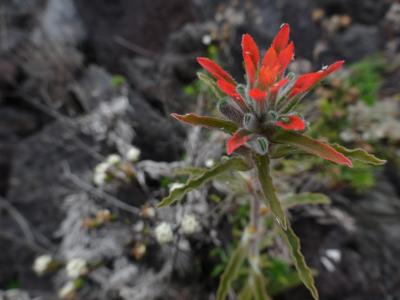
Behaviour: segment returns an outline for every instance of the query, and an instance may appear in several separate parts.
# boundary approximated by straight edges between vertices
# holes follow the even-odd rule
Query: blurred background
[[[310,134],[352,147],[361,147],[389,161],[384,167],[355,166],[351,171],[313,158],[280,160],[274,164],[278,193],[284,198],[301,191],[324,192],[331,200],[331,205],[308,205],[289,209],[294,229],[300,236],[307,261],[314,270],[322,300],[400,300],[400,84],[400,2],[386,0],[167,0],[0,0],[0,300],[82,299],[89,300],[213,299],[221,273],[247,219],[247,196],[234,181],[220,178],[188,196],[184,202],[171,208],[154,209],[159,200],[186,178],[178,169],[186,166],[211,167],[224,153],[225,135],[182,126],[168,116],[172,112],[214,114],[216,101],[196,77],[199,67],[195,60],[196,56],[207,56],[217,61],[240,81],[243,77],[240,43],[242,33],[250,32],[262,49],[266,49],[282,23],[290,23],[296,49],[296,59],[290,69],[300,73],[316,70],[339,59],[346,59],[346,67],[324,83],[302,104],[301,111],[311,125]],[[311,297],[300,284],[281,238],[272,232],[267,232],[269,242],[265,250],[265,271],[268,275],[268,290],[274,299],[304,300]]]

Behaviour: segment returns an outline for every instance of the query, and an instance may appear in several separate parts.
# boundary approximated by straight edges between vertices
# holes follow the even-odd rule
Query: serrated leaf
[[[311,205],[326,204],[330,204],[330,200],[329,197],[323,194],[317,193],[300,193],[302,194],[298,194],[292,195],[284,199],[283,200],[283,204],[286,208],[290,208],[295,206],[304,205]]]
[[[216,164],[213,168],[204,170],[202,174],[188,180],[183,187],[177,188],[171,191],[168,197],[164,198],[157,206],[160,207],[168,206],[172,204],[177,201],[179,201],[189,192],[199,187],[208,182],[217,176],[225,172],[232,171],[246,171],[251,168],[242,158],[238,157],[234,157],[225,159]]]
[[[385,164],[388,161],[380,159],[373,155],[368,153],[366,150],[358,148],[356,149],[348,149],[345,147],[341,145],[337,144],[331,144],[331,146],[337,150],[339,152],[354,160],[360,161],[361,163],[373,165],[377,166]]]
[[[244,262],[247,255],[247,245],[240,243],[231,256],[228,264],[222,276],[221,277],[220,282],[217,293],[216,300],[225,300],[225,299],[234,280],[238,277],[240,269]]]
[[[344,155],[328,144],[317,140],[305,135],[298,133],[290,131],[286,131],[271,137],[275,143],[285,144],[296,147],[306,152],[320,157],[326,160],[334,162],[338,164],[345,165],[352,168],[352,164],[351,160]]]
[[[257,171],[258,177],[265,199],[266,205],[270,207],[271,211],[279,225],[284,229],[288,228],[287,227],[287,222],[285,214],[280,202],[276,194],[274,184],[273,186],[272,178],[270,172],[269,159],[267,156],[255,155],[254,154]]]
[[[202,174],[207,170],[206,168],[194,167],[185,167],[181,168],[174,170],[173,175],[176,176],[188,176],[193,177],[198,176]]]
[[[253,272],[252,276],[253,290],[254,299],[257,300],[269,300],[271,299],[266,290],[266,282],[264,277],[261,273]]]
[[[200,126],[208,128],[221,130],[228,133],[233,134],[237,129],[238,128],[236,124],[230,121],[213,117],[204,116],[200,116],[192,113],[181,115],[173,113],[171,116],[180,121],[187,124],[195,126]]]
[[[314,280],[311,269],[307,265],[304,257],[301,252],[301,247],[299,239],[294,232],[289,223],[288,222],[287,230],[282,230],[287,241],[294,264],[299,275],[301,280],[310,292],[312,296],[315,300],[318,300],[319,298],[318,292],[315,286]]]

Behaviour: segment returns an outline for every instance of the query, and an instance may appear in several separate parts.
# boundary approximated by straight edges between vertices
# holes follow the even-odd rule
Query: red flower
[[[227,153],[231,154],[234,150],[248,142],[252,135],[263,131],[265,126],[276,126],[288,131],[305,131],[305,121],[297,115],[284,110],[288,103],[295,97],[308,91],[323,79],[343,65],[343,61],[339,61],[317,72],[301,75],[295,80],[285,76],[285,71],[294,57],[294,44],[289,40],[290,26],[284,23],[261,60],[260,52],[253,38],[248,34],[243,35],[241,44],[244,64],[247,80],[247,84],[239,86],[231,75],[210,59],[201,57],[197,59],[200,65],[216,79],[216,84],[220,90],[239,106],[241,111],[231,116],[223,114],[236,124],[239,129],[229,140],[227,144]],[[253,134],[247,128],[254,130]],[[241,93],[237,92],[240,87]]]
[[[259,50],[254,40],[249,34],[245,34],[242,38],[242,53],[245,65],[246,72],[248,81],[251,87],[254,83],[256,78],[256,73],[257,71],[260,58]]]

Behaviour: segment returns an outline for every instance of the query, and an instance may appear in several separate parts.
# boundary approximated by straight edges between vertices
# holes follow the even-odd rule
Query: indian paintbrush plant
[[[242,35],[242,47],[246,84],[237,83],[234,78],[213,61],[200,56],[197,61],[212,77],[200,72],[199,78],[209,86],[219,100],[218,108],[224,118],[219,118],[189,114],[184,115],[172,114],[174,118],[184,123],[223,131],[231,135],[226,144],[226,151],[229,157],[224,157],[212,167],[203,169],[188,179],[185,184],[172,190],[169,195],[160,202],[159,207],[170,205],[183,199],[186,194],[225,172],[247,172],[248,176],[243,176],[250,196],[249,224],[244,231],[237,247],[233,252],[221,279],[217,294],[217,300],[225,299],[241,269],[246,263],[250,269],[239,299],[269,299],[266,289],[266,280],[263,273],[260,257],[265,227],[266,207],[273,218],[275,225],[281,232],[288,245],[293,262],[300,279],[310,292],[314,299],[318,299],[318,292],[315,286],[313,275],[301,252],[300,242],[292,228],[284,210],[284,206],[278,198],[275,189],[271,172],[271,160],[281,158],[286,159],[293,153],[310,154],[352,169],[354,160],[379,166],[385,162],[360,149],[350,150],[336,144],[332,145],[312,138],[304,133],[309,126],[301,115],[294,110],[301,99],[322,80],[342,67],[343,61],[336,62],[315,73],[309,73],[298,76],[285,70],[294,58],[294,43],[289,41],[290,25],[284,24],[262,58],[255,42],[249,34]]]

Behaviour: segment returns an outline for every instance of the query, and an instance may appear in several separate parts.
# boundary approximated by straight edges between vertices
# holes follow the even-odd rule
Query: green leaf
[[[351,160],[328,144],[314,139],[308,136],[298,133],[291,131],[284,131],[272,137],[272,140],[276,143],[285,144],[296,147],[303,151],[318,156],[322,158],[336,163],[341,165],[345,165],[352,168],[352,164]]]
[[[252,276],[252,282],[254,286],[253,289],[253,293],[255,300],[269,300],[271,299],[267,293],[266,290],[266,281],[262,273],[257,272],[253,272],[251,276]]]
[[[362,163],[377,166],[385,164],[388,161],[380,159],[364,150],[359,148],[355,149],[348,149],[338,144],[332,144],[331,146],[339,152],[350,158],[354,160],[360,161]]]
[[[230,171],[246,171],[251,168],[242,158],[238,157],[230,157],[232,158],[225,159],[216,164],[213,168],[204,170],[203,173],[193,178],[189,179],[183,187],[172,190],[168,197],[164,198],[157,206],[160,207],[168,206],[172,204],[177,201],[179,201],[189,192],[203,185],[222,173]]]
[[[310,292],[314,299],[318,300],[319,298],[318,292],[315,286],[314,279],[312,273],[310,269],[307,265],[304,257],[301,252],[301,248],[300,241],[288,222],[287,230],[282,230],[290,249],[291,256],[294,262],[294,264],[299,274],[301,280]]]
[[[201,116],[194,114],[190,113],[190,114],[181,115],[173,113],[171,116],[180,121],[184,123],[196,126],[200,126],[208,128],[221,130],[230,134],[233,134],[237,129],[238,128],[236,124],[230,121],[213,117]]]
[[[220,284],[218,288],[216,300],[223,300],[225,299],[234,280],[238,277],[240,269],[244,262],[247,255],[247,244],[240,243],[230,258],[229,262],[222,276],[221,277]]]
[[[267,206],[269,206],[276,220],[283,229],[287,229],[287,222],[285,214],[280,202],[276,194],[272,179],[270,172],[269,159],[265,154],[264,156],[258,155],[254,155],[259,181],[262,189]]]
[[[248,279],[242,288],[237,298],[237,300],[252,300],[253,293],[252,288],[253,290],[251,283],[249,279]]]
[[[290,208],[295,206],[313,204],[311,205],[324,204],[330,204],[330,199],[326,195],[318,193],[303,193],[299,194],[295,194],[283,199],[283,203],[286,208]]]
[[[192,177],[201,175],[202,174],[207,170],[206,168],[194,167],[185,167],[181,168],[174,170],[173,175],[176,176],[188,176]]]

